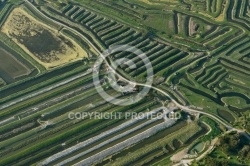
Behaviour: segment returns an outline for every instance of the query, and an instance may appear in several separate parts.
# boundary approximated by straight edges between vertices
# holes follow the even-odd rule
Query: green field
[[[87,0],[23,1],[11,0],[0,3],[0,165],[6,166],[19,165],[83,165],[108,166],[147,165],[162,166],[178,164],[185,159],[193,165],[249,165],[249,139],[235,132],[250,133],[250,29],[249,0],[96,0]],[[100,57],[99,53],[114,46],[126,44],[138,48],[146,55],[152,66],[153,76],[153,86],[145,85],[148,76],[144,60],[129,49],[111,53],[100,69],[96,69],[96,60]],[[162,119],[146,118],[138,119],[125,116],[130,113],[139,113],[143,114],[160,113],[168,115],[172,111],[181,115],[181,119],[160,118]],[[121,114],[119,118],[93,118],[89,115],[82,119],[68,116],[75,114],[81,115],[86,113]],[[147,95],[133,104],[122,106],[123,100],[136,101],[136,94],[144,87],[151,87]],[[99,91],[102,87],[108,95],[120,100],[115,104],[110,102],[110,98],[101,96]],[[125,59],[115,72],[115,76],[110,77],[114,63],[125,57]],[[133,86],[132,90],[118,91],[114,89],[115,83],[121,89],[127,84]],[[96,87],[92,79],[98,75],[101,84]],[[141,83],[132,85],[127,79]],[[132,61],[136,67],[131,68]]]

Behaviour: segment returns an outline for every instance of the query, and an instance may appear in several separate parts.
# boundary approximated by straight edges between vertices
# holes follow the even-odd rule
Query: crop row
[[[65,106],[66,103],[67,105],[67,102],[65,103],[58,104],[52,107],[46,109],[40,112],[40,115],[43,114],[47,114],[45,113],[52,111],[53,109],[56,110],[54,109],[59,109]],[[89,94],[93,94],[93,89],[92,91],[88,91],[82,95],[80,96],[87,98],[87,97]],[[50,135],[51,136],[56,133],[56,131],[55,133],[56,129],[54,129],[51,131],[49,132],[53,132],[52,133],[48,135],[47,134],[43,135],[46,136],[46,137]],[[62,126],[58,125],[61,127],[63,127],[64,125],[64,127],[68,124],[66,123]],[[26,119],[26,120],[31,118],[33,117],[28,117],[24,119]],[[38,138],[40,138],[36,136],[39,136],[35,134],[34,136]],[[34,116],[39,115],[39,114],[36,113],[36,115],[31,115]],[[26,143],[30,143],[32,142],[31,140]],[[72,102],[74,102],[73,98],[71,101]],[[57,132],[59,128],[60,131],[60,129],[59,127],[57,130]],[[8,141],[12,141],[10,140],[12,139],[8,140]],[[23,135],[26,133],[21,134]],[[76,97],[75,97],[76,99],[78,98]],[[19,150],[18,147],[17,150]],[[72,122],[71,125],[72,127]],[[80,97],[79,95],[78,97]]]
[[[250,59],[248,55],[250,54],[250,51],[249,51],[238,60],[244,63],[249,65],[250,63]]]
[[[124,140],[125,141],[121,141],[113,146],[110,147],[100,152],[77,163],[76,164],[84,165],[91,164],[92,164],[106,157],[123,149],[130,146],[135,143],[139,142],[139,141],[148,137],[167,127],[171,126],[174,122],[174,120],[169,120],[169,122],[164,122],[154,126],[141,132],[136,135]]]
[[[228,1],[229,5],[229,7],[227,11],[227,19],[232,22],[240,25],[245,28],[249,30],[250,26],[249,25],[249,21],[248,19],[244,17],[246,11],[247,11],[246,9],[247,5],[244,5],[240,4],[245,2],[242,0],[231,0],[233,1]]]
[[[236,5],[235,3],[234,8],[236,9],[235,13],[235,17],[238,19],[240,19],[247,23],[248,25],[250,22],[248,18],[246,18],[247,9],[249,6],[249,1],[247,0],[237,0],[234,2],[238,4]]]
[[[223,66],[225,66],[230,69],[234,69],[234,70],[239,72],[242,73],[247,74],[245,75],[250,75],[249,71],[250,71],[249,67],[245,64],[241,64],[240,62],[233,62],[229,60],[224,58],[220,58],[220,61]]]
[[[56,69],[58,70],[51,71],[45,74],[40,75],[33,78],[20,83],[10,87],[6,89],[1,90],[1,95],[2,99],[1,100],[0,99],[1,103],[6,103],[12,100],[16,99],[21,96],[32,92],[39,88],[41,89],[47,86],[56,82],[58,82],[64,79],[66,79],[78,74],[83,71],[88,69],[88,67],[85,67],[79,66],[83,63],[76,63],[78,64],[74,64],[64,67],[66,68],[60,69]],[[70,68],[73,69],[69,72],[65,72]],[[3,107],[2,105],[1,108]]]
[[[151,62],[154,68],[158,63],[159,63],[169,59],[166,57],[175,57],[173,61],[177,62],[175,58],[179,56],[171,56],[178,53],[176,49],[176,51],[172,51],[172,54],[171,51],[174,48],[164,46],[164,45],[157,43],[155,43],[151,42],[146,45],[137,46],[137,48],[141,49],[144,52]],[[117,55],[122,58],[125,54],[127,58],[129,58],[136,64],[137,68],[136,70],[132,71],[132,69],[129,69],[127,65],[124,69],[124,70],[129,73],[133,76],[141,74],[140,70],[141,71],[146,71],[142,68],[147,64],[144,65],[142,60],[141,60],[139,56],[135,56],[135,54],[131,54],[121,53]],[[156,70],[158,69],[156,68],[155,68]],[[165,64],[167,64],[166,62]]]
[[[223,69],[219,66],[215,66],[210,68],[209,68],[204,71],[207,73],[203,74],[199,79],[196,80],[200,83],[203,83],[209,79],[211,75],[220,70],[221,70]]]
[[[60,163],[58,164],[63,165],[73,161],[77,159],[78,160],[83,160],[85,155],[91,152],[91,153],[95,154],[99,152],[103,149],[106,147],[110,146],[111,143],[114,144],[114,142],[122,142],[118,140],[125,139],[124,137],[128,137],[131,133],[135,132],[141,128],[143,128],[147,129],[144,127],[156,121],[155,119],[149,120],[146,121],[142,123],[140,123],[136,122],[141,120],[139,118],[138,120],[134,119],[137,121],[131,120],[130,121],[123,123],[123,124],[116,127],[115,128],[102,133],[99,135],[83,142],[81,143],[85,146],[90,146],[87,148],[82,150],[82,152],[77,154],[73,154],[73,157],[71,157],[67,159]],[[99,140],[103,137],[109,137],[102,140]],[[95,146],[93,145],[91,147],[91,143],[93,144],[93,142],[95,142]],[[114,133],[112,132],[118,132],[116,133],[112,134]],[[102,135],[102,137],[98,137],[101,135]],[[70,152],[72,151],[70,150],[69,150]],[[97,151],[99,151],[98,152],[94,152]],[[78,144],[77,147],[78,149]]]
[[[207,38],[204,42],[204,44],[210,45],[208,44],[214,43],[215,40],[220,41],[223,36],[224,38],[224,36],[229,34],[229,35],[233,33],[234,32],[232,28],[228,27],[225,27],[221,29],[215,33],[212,34],[208,37]]]
[[[150,40],[144,37],[140,37],[135,40],[128,43],[127,44],[131,45],[137,48],[141,48],[147,46],[149,43],[150,45]],[[132,57],[130,56],[134,57],[136,55],[131,54],[133,53],[127,52],[131,49],[128,49],[122,52],[118,53],[117,53],[113,55],[114,59],[119,58],[117,59],[121,58],[126,57]]]
[[[187,74],[187,76],[182,78],[180,81],[180,83],[189,87],[193,87],[194,92],[196,90],[194,89],[199,89],[199,90],[204,92],[204,94],[208,94],[208,95],[212,97],[210,98],[216,98],[217,96],[214,92],[206,87],[203,86],[198,83],[197,80],[196,80],[189,74]]]
[[[213,63],[213,64],[206,67],[207,68],[201,71],[203,72],[199,72],[201,73],[195,77],[195,81],[200,84],[204,87],[209,89],[212,90],[212,87],[216,87],[222,80],[224,78],[227,76],[227,71],[220,65],[218,65],[218,61],[217,63]]]
[[[46,116],[52,113],[53,112],[58,112],[63,109],[66,108],[71,105],[72,106],[77,107],[77,106],[81,108],[83,106],[88,106],[85,102],[85,100],[89,97],[94,96],[92,95],[97,95],[97,92],[95,91],[96,90],[92,88],[85,91],[80,94],[69,99],[63,102],[57,103],[53,103],[55,104],[47,108],[45,108],[39,112],[31,115],[22,119],[20,123],[24,124],[31,120],[29,119],[39,118],[43,120],[43,121],[48,120],[50,119],[48,118],[43,118]],[[58,117],[53,119],[53,125],[60,125],[61,122],[66,122],[65,120],[69,119],[68,118],[68,116],[62,112],[61,111],[62,116],[58,116]],[[1,146],[8,146],[12,144],[10,143],[16,143],[12,141],[14,141],[17,139],[23,138],[24,137],[21,135],[26,135],[26,133],[22,134],[8,140],[6,140],[4,144],[1,144]],[[4,127],[6,131],[6,128],[14,128],[14,123],[12,126],[11,124]],[[81,105],[73,105],[78,101],[84,101]],[[15,124],[17,124],[20,122],[16,121]],[[98,102],[99,101],[95,101],[93,104],[96,102]]]
[[[59,102],[63,102],[65,103],[64,108],[66,104],[66,103],[70,101],[71,98],[87,91],[90,87],[89,85],[85,86],[83,86],[83,81],[81,80],[77,80],[79,81],[72,82],[72,84],[67,85],[49,93],[47,93],[38,97],[38,99],[32,99],[28,101],[24,101],[21,105],[25,105],[26,107],[27,103],[30,103],[27,108],[20,109],[14,110],[18,112],[15,115],[15,121],[12,120],[10,124],[6,123],[5,125],[1,127],[1,132],[3,133],[8,131],[16,127],[18,127],[18,121],[23,121],[23,119],[26,123],[30,120],[28,119],[33,119],[38,116],[36,115],[41,115],[44,109],[50,108]],[[44,98],[43,101],[39,100],[40,98]],[[56,107],[56,110],[60,109],[60,107]],[[80,86],[80,88],[79,89],[75,89],[75,88]],[[75,100],[76,101],[72,101],[70,102],[75,102],[79,99]],[[33,102],[37,100],[37,103]],[[13,114],[13,110],[9,110],[12,112]],[[87,83],[88,79],[86,79]],[[20,133],[15,133],[18,134]]]
[[[139,38],[143,37],[142,36],[142,33],[139,33],[137,32],[132,35],[127,35],[129,36],[122,38],[124,39],[118,40],[117,40],[114,42],[109,45],[111,46],[120,45],[126,43],[129,45],[133,43],[133,42]]]
[[[211,81],[212,82],[207,83],[206,87],[207,86],[210,90],[212,87],[219,87],[219,85],[227,76],[228,78],[228,73],[224,70],[223,70],[215,76]]]
[[[212,42],[214,44],[211,44],[211,47],[220,48],[222,46],[224,46],[233,41],[234,41],[236,36],[241,36],[243,33],[243,31],[238,29],[235,29],[230,32],[224,35],[222,39],[218,38]]]
[[[193,64],[195,65],[190,66],[188,70],[188,72],[195,76],[197,76],[197,72],[198,74],[201,70],[202,72],[203,66],[209,59],[207,58],[205,58],[195,63]]]
[[[181,121],[173,125],[172,127],[164,129],[161,131],[150,137],[145,139],[134,145],[122,151],[117,153],[97,164],[98,166],[103,165],[109,165],[118,159],[122,157],[126,156],[131,153],[141,148],[151,144],[155,142],[155,141],[167,136],[167,135],[171,135],[171,133],[179,130],[184,127],[185,127],[186,123],[187,122]],[[156,157],[155,155],[150,152],[149,155],[143,156],[140,157],[144,160],[150,159]],[[163,152],[164,155],[165,157],[170,151],[170,149],[164,150],[164,153],[163,150],[163,148],[161,148],[154,151],[153,152]]]
[[[166,49],[164,45],[156,43],[152,43],[151,46],[149,44],[146,48],[145,51],[143,51],[147,57],[151,60],[152,60],[151,58],[156,54],[158,54]],[[139,56],[136,56],[130,59],[137,65],[135,66],[141,66],[143,65],[143,61],[141,60]],[[128,72],[130,72],[129,68],[127,68],[128,70]],[[143,50],[143,48],[140,49]]]
[[[199,54],[201,55],[193,55],[192,57],[188,56],[186,56],[183,58],[175,62],[173,66],[168,67],[164,70],[159,72],[159,75],[161,75],[161,73],[167,78],[167,77],[169,78],[168,80],[172,81],[173,80],[174,82],[173,78],[177,78],[180,77],[181,79],[183,71],[191,67],[189,66],[193,64],[196,62],[198,62],[205,58],[203,53]],[[187,52],[186,55],[188,55]]]
[[[84,25],[85,26],[93,32],[97,34],[98,38],[103,42],[108,45],[114,44],[116,42],[120,40],[116,38],[116,37],[124,33],[128,30],[132,31],[131,30],[131,29],[120,24],[119,24],[116,22],[108,20],[105,18],[96,14],[93,12],[77,7],[71,5],[71,6],[66,7],[62,12],[63,13],[67,16],[71,18],[72,18],[79,23]],[[123,35],[127,35],[122,37],[128,37],[134,33],[135,33],[133,29],[133,33],[125,34]],[[113,42],[111,42],[107,40],[116,40]],[[73,14],[76,17],[72,17]],[[120,29],[122,27],[125,29]],[[79,14],[74,14],[77,13]]]
[[[206,7],[208,12],[211,13],[212,16],[214,17],[218,17],[223,11],[223,0],[210,0],[206,1]]]
[[[141,50],[147,57],[149,56],[151,51],[155,48],[157,49],[158,45],[159,47],[158,43],[152,42],[143,42],[137,45],[135,45],[135,47]],[[131,59],[132,62],[136,64],[140,62],[142,62],[142,60],[140,56],[138,51],[134,51],[131,53],[122,52],[117,56],[121,55],[120,57],[125,57],[129,59]],[[114,55],[116,56],[118,55]],[[128,50],[129,52],[129,49]]]
[[[37,139],[41,139],[46,137],[51,136],[58,134],[57,132],[60,132],[66,128],[70,126],[73,126],[76,122],[76,120],[72,120],[68,119],[68,116],[67,116],[63,118],[58,117],[54,118],[55,117],[49,117],[53,119],[48,119],[47,121],[51,123],[52,129],[53,130],[46,130],[46,128],[43,128],[42,124],[38,127],[33,129],[34,131],[30,133],[23,133],[17,136],[12,138],[5,141],[0,145],[3,147],[8,147],[10,148],[6,149],[4,153],[10,152],[15,150],[19,150],[20,146],[24,146],[29,145],[33,142],[37,141]],[[44,109],[41,113],[43,115],[51,114],[51,113],[56,111],[58,112],[63,109],[68,108],[67,112],[68,111],[72,110],[68,107],[69,105],[77,107],[73,104],[77,102],[76,100],[80,101],[78,100],[85,101],[81,104],[83,105],[77,105],[81,108],[88,99],[88,97],[90,97],[96,93],[98,93],[93,89],[91,89],[84,92],[84,93],[66,101],[67,102],[57,104],[49,108]],[[15,140],[25,140],[26,143],[22,142],[21,144]],[[94,104],[99,102],[99,100],[98,100],[94,102],[92,103]],[[40,124],[42,121],[40,118],[39,122]],[[63,114],[67,113],[61,112],[59,113]],[[29,120],[30,117],[25,118]],[[42,119],[44,120],[43,116]],[[36,132],[40,131],[39,132],[39,133]],[[33,134],[33,135],[30,134],[34,133]],[[71,108],[74,109],[76,108]]]
[[[219,62],[215,62],[214,64],[213,62],[213,65],[206,66],[206,68],[203,68],[205,66],[202,66],[202,68],[204,70],[199,70],[196,75],[195,78],[195,80],[200,80],[203,76],[204,78],[204,76],[206,73],[206,71],[218,66]]]
[[[158,58],[157,58],[151,62],[152,64],[154,69],[154,73],[157,73],[161,71],[163,74],[167,67],[172,67],[176,64],[175,63],[184,58],[189,54],[182,52],[181,52],[178,50],[172,50],[174,51],[169,51],[171,52],[163,55],[162,55]],[[145,73],[145,71],[143,71],[143,68],[139,68],[135,73],[135,75],[139,75],[143,73]],[[164,60],[162,59],[163,57],[164,59]]]
[[[209,72],[211,73],[207,76],[210,78],[208,78],[204,81],[202,83],[203,86],[207,87],[208,85],[209,84],[214,82],[214,80],[215,80],[220,76],[226,73],[226,70],[224,69],[219,69],[214,72]]]
[[[72,127],[72,124],[73,126],[78,125],[78,126],[81,125],[81,124],[84,125],[85,124],[85,125],[88,125],[88,123],[90,123],[91,121],[95,121],[96,123],[101,122],[102,120],[88,120],[86,121],[84,120],[82,123],[81,121],[78,121],[78,123],[75,123],[76,121],[75,119],[74,122],[68,120],[71,125],[66,125],[69,126],[72,129],[68,130],[65,127],[64,132],[62,131],[60,133],[55,132],[57,130],[57,127],[55,128],[53,126],[52,130],[49,130],[49,131],[45,130],[44,131],[51,132],[51,134],[50,135],[48,135],[48,133],[46,134],[45,132],[43,137],[46,136],[47,137],[50,136],[51,138],[56,137],[56,138],[61,138],[61,137],[57,136],[59,134],[60,135],[60,133],[62,133],[63,134],[64,133],[64,136],[63,137],[65,138],[65,135],[67,135],[67,137],[70,137],[70,139],[67,139],[67,142],[73,142],[69,140],[74,139],[75,140],[75,138],[74,137],[71,137],[72,135],[69,134],[69,135],[68,134],[65,134],[65,131],[66,133],[70,131],[70,132],[75,129],[74,128],[77,128],[77,126],[76,127]],[[112,108],[117,111],[119,110],[119,111],[122,111],[123,110],[123,111],[127,111],[128,110],[128,108],[121,108],[117,110],[117,108]],[[65,126],[67,123],[65,121],[62,123],[63,125],[58,124],[59,129],[60,127]],[[108,107],[106,107],[106,110],[108,110],[108,111],[112,111],[112,109],[111,108],[112,106],[109,106],[109,108]],[[90,126],[93,126],[91,127],[92,131],[94,129],[94,126],[95,126],[94,123],[91,123]],[[54,149],[54,146],[56,146],[58,144],[58,142],[53,146],[51,148]],[[103,106],[98,109],[102,110],[102,111],[106,111],[102,109]],[[54,107],[57,108],[58,106]],[[76,132],[76,133],[79,133],[79,132]],[[34,144],[34,145],[37,145],[37,144]],[[81,122],[80,124],[79,122]],[[73,125],[75,123],[75,125]],[[87,129],[86,131],[88,131]],[[84,135],[84,133],[82,135]],[[53,136],[54,134],[55,136]],[[52,145],[51,143],[50,145]],[[37,155],[39,155],[38,153]],[[140,107],[137,107],[140,108]],[[48,139],[51,140],[51,139]],[[30,141],[27,141],[30,142]],[[85,95],[87,97],[86,95]],[[88,121],[90,121],[88,122]],[[79,137],[78,138],[79,139]],[[17,150],[19,150],[17,149]],[[47,155],[49,154],[49,153]],[[94,108],[93,109],[94,109]],[[97,110],[96,110],[97,111]],[[73,123],[73,124],[72,123]],[[57,126],[57,125],[56,125]],[[100,128],[100,127],[99,127]],[[52,134],[53,133],[53,134]],[[89,133],[90,134],[90,133]],[[80,136],[80,135],[79,135]],[[82,136],[81,136],[82,137]],[[41,137],[42,138],[42,137]],[[46,139],[47,140],[47,139]],[[43,141],[44,142],[44,141]],[[73,141],[74,142],[74,141]],[[49,147],[48,147],[49,148]]]
[[[71,5],[63,9],[62,12],[72,19],[72,14],[73,16],[75,12],[79,13],[79,10],[84,11],[79,14],[78,17],[74,17],[74,20],[85,26],[98,36],[99,40],[108,46],[112,45],[123,44],[129,44],[134,46],[140,49],[153,61],[153,65],[155,65],[159,62],[161,62],[161,65],[153,66],[156,70],[157,73],[162,70],[164,64],[169,66],[180,60],[186,56],[186,53],[180,54],[181,56],[176,55],[170,60],[166,60],[166,62],[162,62],[162,57],[166,57],[160,54],[165,51],[160,52],[160,48],[162,48],[165,46],[163,44],[153,41],[152,42],[146,38],[142,40],[144,38],[141,34],[130,28],[117,22],[104,18],[104,17],[94,13],[94,12]],[[141,75],[145,74],[142,65],[142,61],[139,57],[134,54],[126,52],[121,52],[111,56],[116,58],[125,57],[131,59],[137,66],[138,70],[132,72],[132,76]],[[122,68],[128,72],[131,70],[127,68],[129,66],[123,66],[126,68]],[[179,70],[176,67],[175,70]],[[161,73],[165,73],[163,70]],[[140,38],[135,38],[138,36]],[[99,21],[96,20],[101,20]]]
[[[188,46],[189,45],[199,45],[199,47],[203,47],[205,46],[200,43],[206,44],[207,48],[211,49],[218,48],[224,44],[229,42],[234,39],[234,37],[239,35],[243,32],[237,28],[233,28],[231,31],[229,27],[225,27],[219,26],[201,17],[187,15],[186,13],[179,12],[175,12],[174,15],[174,21],[176,32],[177,35],[183,40],[176,40],[179,42],[188,41],[183,43],[185,43],[189,42]],[[217,3],[221,3],[221,0],[220,2]]]
[[[236,42],[238,43],[235,43],[231,49],[226,52],[226,56],[228,56],[232,54],[232,53],[236,51],[239,52],[241,50],[239,50],[242,46],[246,45],[250,42],[250,38],[246,36],[244,36],[244,37],[240,39],[241,40]],[[238,49],[239,51],[237,51]]]
[[[80,82],[84,82],[83,81],[81,78],[86,75],[85,73],[83,74],[81,73],[77,75],[73,77],[72,77],[60,82],[58,82],[42,89],[38,90],[36,89],[32,92],[23,96],[23,97],[15,99],[1,106],[2,112],[1,111],[1,116],[2,118],[8,116],[9,116],[17,111],[21,112],[20,111],[20,110],[28,106],[32,106],[29,104],[34,104],[38,102],[40,102],[52,95],[53,93],[56,94],[61,92],[67,89],[68,88],[63,89],[63,84],[66,87],[69,87],[68,83],[73,82],[76,80],[80,80]],[[90,80],[92,78],[90,77],[86,80]],[[24,102],[22,101],[27,101],[28,100],[29,102],[22,103]],[[55,88],[55,92],[53,91]]]
[[[127,155],[117,159],[117,160],[110,163],[109,165],[127,165],[131,164],[150,152],[159,148],[164,148],[167,144],[171,143],[174,139],[182,139],[183,142],[187,141],[190,138],[196,133],[202,129],[197,125],[195,124],[191,124],[187,126],[189,127],[185,127],[180,130],[176,131],[171,134],[156,141],[135,151],[128,154]],[[186,133],[184,137],[183,134],[183,133]]]

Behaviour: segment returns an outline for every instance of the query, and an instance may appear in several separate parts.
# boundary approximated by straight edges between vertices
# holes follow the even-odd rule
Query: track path
[[[27,0],[25,0],[31,7],[41,15],[47,19],[48,19],[61,26],[73,32],[78,35],[83,39],[88,42],[89,45],[103,58],[105,62],[109,67],[113,73],[124,80],[128,83],[134,85],[146,87],[151,88],[163,94],[167,97],[170,98],[173,103],[175,103],[176,106],[185,111],[191,112],[194,113],[199,113],[207,116],[215,120],[225,126],[228,130],[233,131],[237,131],[241,133],[247,137],[250,141],[250,139],[249,135],[242,130],[234,128],[219,118],[209,113],[193,109],[186,106],[184,106],[180,104],[175,100],[167,93],[161,89],[158,88],[154,86],[141,83],[136,83],[138,82],[131,81],[121,75],[122,74],[117,73],[107,61],[103,54],[96,48],[94,44],[90,41],[83,35],[74,29],[64,24],[50,18],[45,15],[35,7],[32,3]]]

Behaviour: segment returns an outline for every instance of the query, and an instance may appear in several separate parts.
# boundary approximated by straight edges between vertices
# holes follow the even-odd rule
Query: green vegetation
[[[152,160],[155,156],[151,156],[150,153],[154,153],[157,149],[160,149],[164,151],[162,152],[168,153],[168,146],[172,149],[176,149],[173,144],[174,144],[173,141],[177,139],[179,140],[181,144],[185,144],[190,138],[201,130],[201,129],[197,124],[193,123],[192,123],[181,129],[181,130],[171,133],[171,135],[169,136],[167,136],[151,144],[145,145],[147,146],[141,148],[122,157],[117,159],[116,161],[110,163],[109,165],[123,165],[137,163],[144,164]],[[151,157],[146,159],[146,161],[140,158],[145,156],[146,155]],[[157,153],[160,154],[160,151]]]
[[[209,125],[209,126],[211,129],[211,131],[207,132],[209,133],[205,135],[200,138],[201,141],[206,142],[204,141],[209,141],[218,136],[222,133],[222,129],[220,129],[220,127],[216,122],[205,116],[203,116],[200,118],[201,122],[203,122],[208,125]]]
[[[206,157],[200,161],[199,160],[198,165],[204,166],[221,165],[249,165],[250,161],[250,148],[249,141],[242,135],[233,132],[219,138],[219,140],[217,144],[215,149]]]
[[[249,0],[129,0],[62,0],[48,1],[36,0],[27,2],[14,0],[0,2],[0,60],[0,132],[0,165],[88,165],[93,164],[98,166],[107,165],[172,165],[171,155],[186,149],[198,154],[209,149],[208,145],[219,137],[218,143],[206,157],[192,164],[194,165],[250,165],[250,149],[249,140],[237,133],[224,133],[232,127],[250,132],[250,69],[249,65],[250,41]],[[125,117],[126,113],[133,113],[164,112],[162,106],[169,107],[175,107],[170,98],[161,94],[159,90],[153,89],[141,100],[129,106],[122,106],[111,104],[100,96],[92,80],[93,74],[99,72],[101,83],[100,88],[104,88],[107,93],[118,99],[125,99],[135,100],[134,96],[143,86],[135,86],[133,92],[119,93],[112,88],[114,81],[108,78],[110,71],[108,65],[103,65],[98,72],[94,65],[99,53],[110,47],[123,44],[131,45],[144,52],[152,64],[154,75],[154,86],[169,94],[172,98],[185,107],[175,108],[184,115],[179,121],[160,119],[132,119]],[[134,53],[124,51],[111,54],[107,59],[110,64],[121,58],[127,58],[133,61],[137,68],[133,69],[127,64],[121,64],[116,71],[125,78],[144,83],[147,77],[145,65],[142,59]],[[68,113],[121,113],[121,117],[108,119],[87,117],[70,119]],[[121,78],[117,83],[121,86],[128,83]]]

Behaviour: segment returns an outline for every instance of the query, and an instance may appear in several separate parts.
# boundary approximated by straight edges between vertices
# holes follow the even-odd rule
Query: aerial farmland
[[[250,165],[250,0],[244,0],[86,0],[82,1],[76,0],[2,0],[0,4],[0,166],[50,166],[54,165],[79,166],[199,166],[243,166]]]

